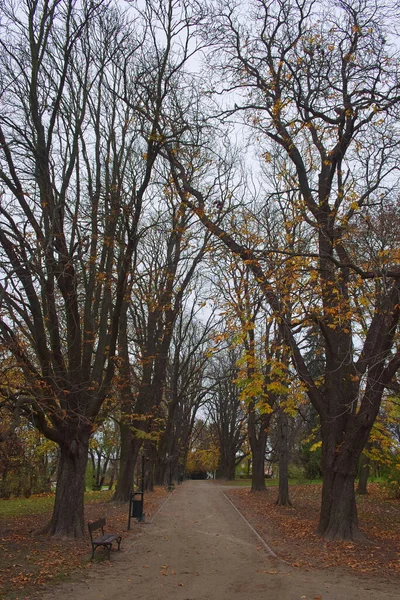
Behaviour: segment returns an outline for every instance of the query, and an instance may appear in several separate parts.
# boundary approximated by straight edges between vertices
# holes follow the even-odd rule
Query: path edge
[[[264,539],[250,523],[227,495],[225,492],[222,492],[224,496],[229,502],[236,511],[247,525],[253,533],[262,544],[269,554],[274,558],[289,565],[289,563],[283,559],[278,556],[266,542]]]
[[[155,519],[161,511],[162,509],[165,505],[170,499],[174,493],[175,490],[173,490],[162,503],[158,508],[155,513],[152,517],[148,522],[149,524],[154,522]]]

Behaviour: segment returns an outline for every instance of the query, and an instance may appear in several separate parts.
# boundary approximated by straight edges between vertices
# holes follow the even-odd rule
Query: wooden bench
[[[105,517],[96,521],[88,523],[88,528],[92,546],[92,560],[94,557],[95,551],[97,547],[102,546],[106,549],[107,554],[107,558],[109,558],[112,547],[113,542],[116,541],[118,545],[118,550],[120,550],[121,536],[117,534],[105,534],[104,529],[106,522]],[[93,533],[99,530],[101,530],[102,535],[98,537],[94,538]]]

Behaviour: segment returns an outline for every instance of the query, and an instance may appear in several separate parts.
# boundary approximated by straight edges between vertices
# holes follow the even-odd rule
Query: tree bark
[[[129,502],[130,494],[133,489],[134,477],[134,471],[138,455],[142,442],[133,438],[133,435],[129,425],[125,424],[121,424],[121,454],[120,459],[119,472],[115,491],[112,497],[112,502]]]
[[[344,473],[338,473],[331,469],[329,471],[325,471],[323,483],[322,500],[319,526],[317,532],[327,540],[364,540],[364,537],[359,530],[354,486],[355,480],[355,476],[352,472]]]
[[[249,436],[252,458],[252,478],[251,491],[261,491],[265,490],[265,476],[264,472],[265,460],[265,450],[267,438],[267,429],[264,425],[264,419],[267,415],[256,415],[256,411],[253,400],[249,405],[249,419],[248,424]]]
[[[112,491],[114,485],[115,477],[117,473],[119,457],[118,456],[114,459],[113,459],[111,468],[109,485],[108,486],[108,491]]]
[[[221,459],[221,463],[219,471],[217,475],[219,477],[226,480],[231,481],[235,480],[235,457],[231,452],[227,452]]]
[[[354,430],[347,424],[348,437],[343,439],[343,427],[340,422],[342,417],[338,417],[335,421],[328,420],[321,424],[323,447],[323,482],[321,507],[319,524],[317,532],[327,540],[365,540],[359,529],[355,493],[355,481],[360,455],[365,445],[368,434],[360,429]]]
[[[155,465],[154,461],[155,457],[153,453],[149,450],[147,450],[147,459],[145,463],[145,475],[143,485],[143,489],[150,492],[154,490],[154,479]],[[140,463],[140,469],[141,467],[141,461]],[[139,469],[139,463],[138,466]]]
[[[249,404],[249,416],[248,423],[249,439],[252,457],[252,491],[260,491],[265,490],[265,451],[268,434],[268,430],[271,418],[271,414],[257,414],[257,413],[253,400]]]
[[[357,489],[357,494],[364,495],[368,494],[367,486],[370,470],[370,463],[368,458],[363,452],[360,459],[359,478]]]
[[[277,505],[288,506],[292,505],[289,494],[288,471],[289,460],[288,443],[288,415],[284,410],[280,409],[279,414],[279,482],[278,497],[276,503]]]
[[[88,457],[89,434],[84,437],[76,438],[60,445],[60,453],[54,509],[52,517],[49,523],[42,532],[58,537],[82,538],[86,531],[84,523],[84,498],[86,469]]]
[[[261,491],[265,490],[264,462],[265,452],[265,445],[263,450],[260,445],[256,450],[257,451],[252,451],[252,480],[251,491]]]

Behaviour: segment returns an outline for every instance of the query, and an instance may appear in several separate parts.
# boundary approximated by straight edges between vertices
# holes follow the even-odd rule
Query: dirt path
[[[188,481],[171,494],[151,523],[138,526],[140,533],[122,542],[122,553],[113,553],[111,561],[94,565],[85,581],[60,585],[40,597],[44,600],[96,600],[114,597],[120,600],[313,600],[356,600],[399,599],[397,586],[376,579],[353,577],[337,571],[302,571],[275,559],[237,512],[223,493],[223,488],[210,482]]]

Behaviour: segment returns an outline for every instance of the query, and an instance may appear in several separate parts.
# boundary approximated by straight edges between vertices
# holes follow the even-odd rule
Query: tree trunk
[[[279,414],[279,483],[278,496],[276,504],[284,506],[291,506],[292,504],[289,495],[288,472],[289,459],[288,444],[288,416],[284,410],[280,409]]]
[[[235,479],[235,456],[231,454],[230,455],[227,461],[225,471],[225,476],[228,481],[234,481]]]
[[[134,442],[132,432],[128,424],[121,424],[121,451],[118,477],[115,491],[112,497],[113,502],[129,502],[130,493],[133,488],[134,472],[137,456],[134,455]]]
[[[231,446],[226,448],[221,448],[221,454],[220,463],[216,475],[218,479],[224,479],[228,481],[233,481],[235,478],[235,466],[236,468],[235,456],[232,451]]]
[[[154,478],[155,482],[156,485],[161,486],[165,485],[166,481],[166,471],[167,467],[166,463],[166,459],[164,458],[159,457],[157,461],[157,463],[155,467],[155,474],[153,478]]]
[[[355,432],[348,428],[348,437],[343,439],[343,429],[339,417],[333,422],[328,420],[321,424],[321,429],[323,444],[323,481],[320,519],[318,529],[319,534],[328,540],[363,540],[364,536],[359,532],[355,491],[355,480],[357,473],[359,458],[364,446],[365,441],[363,432],[359,429]]]
[[[249,405],[249,416],[248,421],[249,439],[252,457],[252,491],[260,491],[265,490],[265,451],[267,439],[267,433],[271,416],[270,414],[257,415],[253,401]]]
[[[144,490],[150,492],[154,491],[154,466],[153,461],[149,460],[147,461],[146,462],[145,474],[144,483]]]
[[[265,490],[264,462],[265,452],[265,448],[259,447],[256,448],[256,451],[252,450],[252,480],[251,491],[260,491]]]
[[[58,537],[82,538],[86,532],[84,521],[84,503],[85,481],[88,453],[89,435],[74,439],[68,443],[60,444],[60,452],[55,501],[52,517],[48,525],[44,528],[43,532]]]
[[[357,489],[357,494],[364,495],[368,494],[367,486],[370,470],[370,463],[368,458],[363,452],[360,460],[360,464],[359,479]]]
[[[168,418],[165,430],[162,434],[160,440],[157,451],[153,446],[148,454],[152,459],[153,464],[154,480],[155,485],[164,486],[167,482],[169,464],[167,460],[167,456],[171,456],[172,452],[172,441],[174,433],[173,429],[172,412],[170,406]]]
[[[228,481],[234,481],[235,479],[235,465],[234,461],[230,460],[226,463],[224,470],[223,477],[223,478],[227,480]]]
[[[323,481],[321,509],[318,533],[328,540],[366,540],[359,529],[358,522],[355,489],[355,481],[357,474],[360,457],[368,440],[372,424],[376,416],[370,407],[377,411],[380,404],[373,402],[374,398],[370,395],[371,403],[367,405],[367,409],[355,415],[343,412],[332,419],[332,415],[321,416],[322,455]],[[381,394],[381,387],[374,382],[375,388],[371,391]],[[330,397],[334,399],[334,394],[331,390]],[[343,402],[342,406],[351,405]],[[336,402],[337,410],[341,408]]]
[[[355,476],[352,472],[346,473],[341,473],[330,470],[324,474],[320,520],[318,529],[318,533],[328,540],[363,540],[364,537],[359,530],[354,486],[355,482]]]
[[[110,479],[108,487],[108,489],[110,492],[113,488],[114,482],[118,464],[117,462],[118,458],[114,459],[113,458],[110,474]]]

